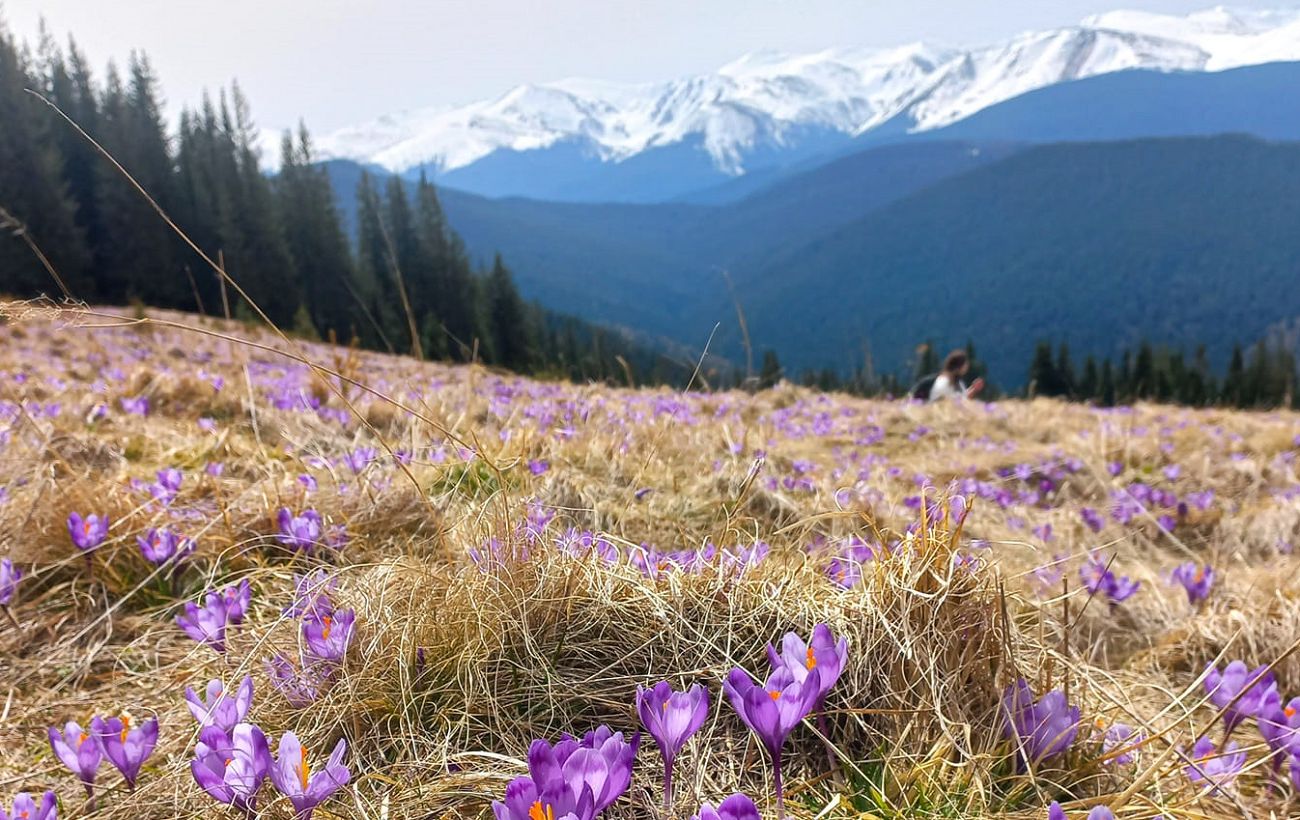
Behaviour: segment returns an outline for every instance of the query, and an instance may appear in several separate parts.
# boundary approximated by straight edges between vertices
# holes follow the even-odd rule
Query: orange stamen
[[[781,696],[781,691],[772,691],[768,693],[773,701],[777,701]]]
[[[307,749],[304,747],[300,747],[300,761],[297,767],[303,791],[307,791],[309,776],[309,767],[307,763]]]
[[[128,733],[130,725],[130,720],[129,716],[124,715],[120,718],[123,726],[121,733],[121,742],[126,743]]]
[[[529,811],[529,820],[554,820],[554,813],[553,808],[549,805],[544,806],[540,801],[536,801],[531,807]]]
[[[1287,718],[1291,718],[1295,716],[1297,709],[1289,705],[1282,710]]]
[[[810,646],[807,650],[806,659],[806,666],[808,670],[812,670],[817,666],[817,662],[815,658],[814,651]]]
[[[324,628],[321,636],[325,639],[329,639],[332,626],[332,620],[330,616],[324,616],[322,620],[324,624]]]

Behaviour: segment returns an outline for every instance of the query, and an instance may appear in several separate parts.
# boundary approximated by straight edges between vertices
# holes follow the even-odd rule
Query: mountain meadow
[[[0,26],[0,820],[344,820],[1031,820],[1300,818],[1300,398],[1296,391],[1300,314],[1300,13],[1216,9],[1182,18],[1123,11],[974,48],[831,49],[806,56],[756,52],[708,74],[634,86],[579,80],[532,84],[468,105],[405,111],[314,137],[305,124],[271,135],[238,85],[170,105],[144,52],[99,71],[78,45],[43,34],[30,46]]]

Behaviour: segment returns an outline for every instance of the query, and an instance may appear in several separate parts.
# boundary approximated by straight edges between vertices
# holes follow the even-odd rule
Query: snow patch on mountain
[[[744,173],[746,156],[758,147],[783,147],[810,128],[860,135],[887,122],[902,122],[908,130],[923,131],[948,125],[995,104],[1056,83],[1134,68],[1164,71],[1214,71],[1269,62],[1300,59],[1300,11],[1231,10],[1221,7],[1181,17],[1134,11],[1117,11],[1086,18],[1080,25],[1018,35],[1000,43],[973,48],[947,48],[918,43],[887,49],[831,49],[808,54],[761,52],[747,55],[711,73],[662,83],[623,84],[578,78],[518,87],[495,99],[452,108],[425,108],[389,115],[323,136],[317,144],[322,156],[372,163],[399,173],[423,166],[435,174],[469,166],[498,150],[529,151],[573,141],[599,161],[617,162],[657,147],[698,139],[718,168],[734,176]]]

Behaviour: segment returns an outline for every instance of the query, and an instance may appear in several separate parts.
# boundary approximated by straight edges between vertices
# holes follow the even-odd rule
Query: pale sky
[[[40,16],[61,41],[72,33],[97,69],[137,47],[149,54],[160,77],[170,111],[197,102],[202,91],[239,79],[260,125],[280,130],[304,117],[312,131],[323,132],[408,108],[461,103],[497,96],[515,85],[577,76],[624,81],[658,81],[713,69],[747,52],[763,48],[802,52],[835,46],[890,46],[921,40],[960,45],[994,41],[1019,32],[1074,23],[1087,15],[1123,7],[1180,14],[1210,6],[1212,0],[779,0],[367,0],[0,0],[0,16],[19,37],[34,43]],[[1243,8],[1295,7],[1300,0],[1240,1],[1233,5]]]

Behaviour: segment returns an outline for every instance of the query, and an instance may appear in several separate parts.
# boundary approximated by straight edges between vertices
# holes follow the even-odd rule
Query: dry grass
[[[1213,722],[1196,679],[1216,657],[1276,664],[1283,693],[1300,693],[1300,661],[1288,653],[1300,632],[1299,563],[1289,552],[1300,525],[1293,460],[1297,416],[1147,408],[1111,413],[1046,401],[935,407],[819,395],[787,386],[759,394],[693,395],[528,382],[475,367],[455,368],[277,340],[255,330],[159,312],[152,324],[11,305],[0,333],[0,403],[14,409],[0,457],[0,551],[28,571],[12,611],[19,628],[0,620],[0,793],[55,788],[66,816],[80,816],[79,790],[44,741],[47,726],[122,709],[160,717],[163,737],[135,795],[105,768],[99,819],[221,816],[187,773],[196,728],[181,702],[183,687],[252,673],[259,686],[253,716],[272,736],[292,729],[319,751],[346,737],[354,783],[316,816],[372,818],[482,817],[522,765],[528,741],[596,727],[635,730],[634,687],[660,680],[706,683],[714,699],[710,719],[680,760],[677,817],[739,789],[767,801],[767,762],[718,690],[731,666],[762,671],[764,643],[823,622],[850,641],[851,664],[828,703],[837,777],[811,724],[790,742],[791,813],[801,818],[1042,816],[1046,800],[1110,804],[1124,817],[1294,814],[1297,802],[1269,790],[1263,756],[1230,797],[1199,797],[1184,778],[1176,751]],[[275,541],[275,511],[313,506],[350,535],[347,547],[319,561],[338,581],[337,601],[358,608],[358,631],[341,677],[311,708],[294,709],[268,684],[260,660],[297,644],[295,623],[282,617],[295,573],[309,565]],[[1015,773],[997,715],[1000,690],[1018,674],[1041,690],[1064,686],[1086,718],[1138,724],[1151,736],[1134,768],[1105,764],[1087,730],[1067,757],[1030,775]],[[769,543],[770,557],[746,571],[669,572],[648,578],[629,563],[568,555],[551,543],[567,526],[602,533],[628,555],[644,542],[666,549]],[[946,516],[911,536],[918,474],[940,488],[971,478],[1020,492],[1030,484],[998,472],[1021,463],[1057,464],[1079,460],[1048,500],[1000,506],[981,497],[962,527]],[[1079,507],[1109,508],[1111,491],[1141,477],[1181,493],[1215,490],[1214,508],[1190,512],[1173,537],[1142,517],[1094,536],[1079,522]],[[253,610],[223,658],[187,639],[172,622],[180,601],[245,577],[255,586]],[[1078,560],[1096,546],[1115,554],[1115,570],[1143,581],[1141,593],[1114,611],[1076,591]],[[139,555],[134,535],[168,521],[200,544],[178,592]],[[902,545],[865,567],[863,583],[847,590],[827,581],[825,543],[853,536]],[[1164,576],[1188,555],[1213,563],[1223,579],[1207,606],[1194,611]],[[632,789],[608,817],[659,817],[658,761],[646,737]],[[64,521],[72,510],[110,514],[111,537],[88,565],[69,543]],[[185,485],[169,513],[131,485],[166,466],[185,470]],[[1068,584],[1040,595],[1032,571],[1062,554],[1069,560]],[[273,398],[313,396],[331,411],[355,410],[347,422],[273,404]],[[534,499],[557,516],[533,543],[519,529]],[[376,446],[380,457],[358,477],[336,460],[359,446]],[[285,356],[213,334],[226,334],[308,358],[344,377],[327,379]],[[505,557],[484,570],[466,554],[496,537]],[[143,394],[153,403],[149,417],[124,414],[118,400]],[[266,804],[265,817],[290,817],[284,802]],[[98,403],[111,407],[106,419],[89,421]],[[297,478],[305,472],[320,483],[312,493]],[[1176,462],[1183,473],[1167,480],[1160,470]],[[1050,544],[1031,531],[1050,522]],[[406,466],[387,453],[414,453]]]

